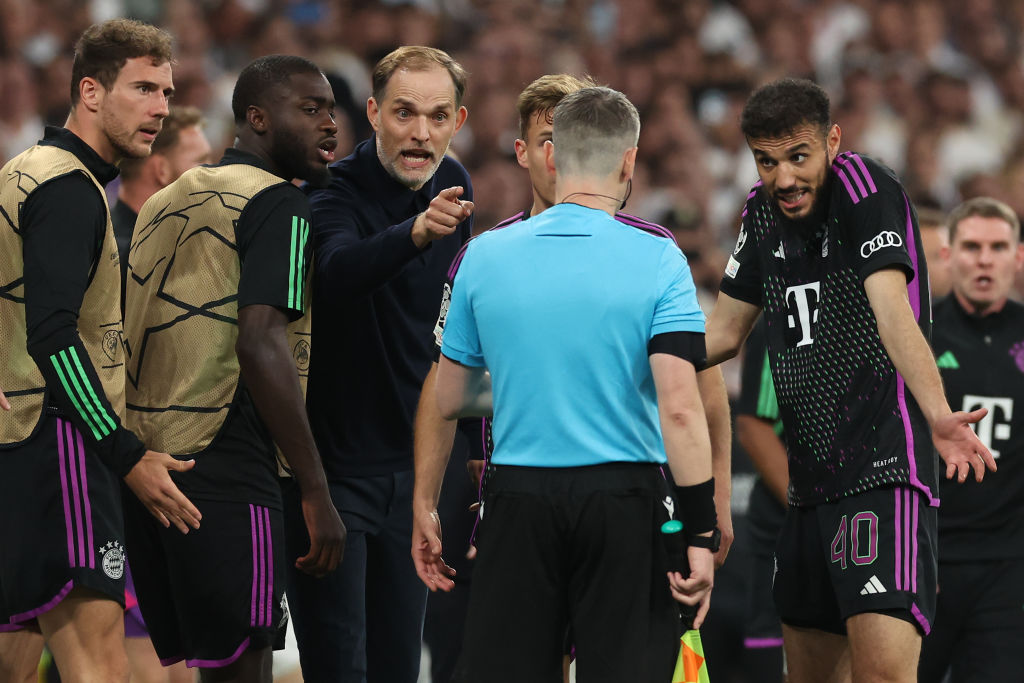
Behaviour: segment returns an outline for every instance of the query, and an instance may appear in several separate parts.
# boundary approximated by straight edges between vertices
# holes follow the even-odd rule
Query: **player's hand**
[[[468,459],[466,463],[466,469],[471,482],[475,488],[479,488],[486,461],[482,459]]]
[[[164,527],[169,527],[172,523],[184,534],[188,534],[190,527],[198,530],[202,516],[199,511],[174,483],[168,471],[184,472],[194,468],[195,460],[181,461],[168,454],[147,450],[143,457],[133,467],[124,478],[125,482],[143,504]]]
[[[414,514],[411,552],[417,574],[423,583],[433,592],[439,589],[448,593],[454,586],[452,578],[457,572],[447,565],[441,557],[442,548],[440,519],[436,510],[414,508]]]
[[[302,495],[301,506],[305,523],[310,541],[310,549],[306,555],[296,560],[295,567],[305,573],[319,578],[334,570],[343,559],[347,532],[342,522],[326,488]]]
[[[414,222],[411,232],[412,239],[416,246],[422,249],[430,242],[444,237],[454,232],[457,226],[473,213],[474,205],[473,201],[462,201],[457,198],[465,192],[461,185],[442,190],[436,197],[432,199],[426,211],[419,215]]]
[[[951,480],[955,475],[960,483],[965,481],[969,473],[973,469],[976,481],[982,482],[986,468],[993,472],[997,470],[997,465],[990,451],[979,439],[970,425],[983,419],[988,411],[983,408],[969,413],[958,411],[938,419],[932,426],[932,439],[935,447],[946,466],[945,477]]]
[[[2,391],[0,391],[0,408],[6,411],[10,411],[11,407],[9,402]]]
[[[702,625],[709,608],[714,576],[714,557],[709,549],[690,546],[687,550],[687,557],[690,568],[690,576],[685,578],[678,572],[668,572],[668,578],[672,597],[677,601],[690,606],[698,605],[698,610],[692,628],[697,629]]]
[[[717,516],[717,525],[721,533],[721,540],[719,549],[714,555],[714,565],[716,570],[720,569],[725,562],[735,537],[731,512],[731,506],[729,500],[724,500],[720,504],[716,498]]]

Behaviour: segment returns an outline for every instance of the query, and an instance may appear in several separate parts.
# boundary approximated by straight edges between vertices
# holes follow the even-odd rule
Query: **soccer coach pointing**
[[[709,438],[694,371],[704,360],[704,322],[686,260],[675,244],[614,220],[634,171],[640,118],[623,94],[605,88],[588,88],[566,96],[554,111],[553,145],[547,145],[547,164],[556,171],[555,207],[518,225],[481,235],[469,246],[457,277],[445,332],[437,381],[438,407],[447,417],[490,413],[493,382],[495,472],[485,491],[481,536],[457,681],[561,681],[561,646],[567,623],[573,626],[580,681],[667,681],[672,671],[680,631],[675,599],[707,609],[714,568],[709,537],[716,526]],[[690,578],[669,574],[658,528],[675,512],[691,533]],[[445,570],[437,546],[424,556],[427,573],[440,579]],[[678,487],[674,505],[659,466],[667,461]]]

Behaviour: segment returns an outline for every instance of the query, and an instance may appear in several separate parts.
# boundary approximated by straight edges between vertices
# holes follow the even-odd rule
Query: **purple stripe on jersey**
[[[459,250],[453,260],[449,268],[447,276],[449,280],[453,281],[464,257],[467,249],[470,242],[466,242]],[[520,212],[500,222],[487,231],[501,229],[522,221],[527,218],[525,210]]]
[[[232,655],[226,659],[216,660],[190,659],[185,661],[188,667],[217,668],[225,667],[235,662],[249,646],[250,642],[250,638],[246,637]]]
[[[864,177],[867,182],[870,189],[871,193],[877,192],[877,188],[870,173],[868,171],[860,156],[856,154],[850,154],[849,156],[856,164],[863,174]]]
[[[91,503],[88,491],[87,475],[85,457],[85,451],[82,434],[76,428],[74,431],[78,449],[77,454],[80,466],[81,477],[82,493],[85,505],[85,519],[87,536],[86,545],[89,559],[88,562],[90,569],[95,569],[95,554],[93,528],[91,516]]]
[[[75,567],[74,538],[74,530],[70,506],[70,494],[68,488],[64,436],[64,427],[65,421],[57,417],[57,439],[61,485],[67,538],[68,560],[69,567]]]
[[[832,167],[834,171],[840,179],[847,190],[854,204],[859,203],[860,199],[850,182],[844,171],[834,163]]]
[[[264,626],[270,626],[272,622],[272,608],[274,601],[273,548],[269,509],[264,507],[263,512],[267,543],[266,564],[266,571],[268,576],[267,583],[267,589],[265,619]]]
[[[914,437],[905,395],[905,383],[901,375],[897,372],[897,395],[899,408],[905,432],[910,483],[925,494],[929,506],[937,506],[939,501],[934,495],[930,488],[919,479],[914,447]],[[911,211],[908,200],[904,194],[905,210],[905,234],[906,246],[911,262],[913,277],[907,282],[907,289],[908,299],[916,321],[921,321],[922,307],[920,288],[921,274],[917,251]]]
[[[902,571],[902,533],[903,521],[901,511],[901,505],[902,489],[896,487],[895,492],[895,512],[894,516],[895,524],[895,584],[897,590],[903,590]]]
[[[860,194],[862,195],[862,198],[866,198],[869,194],[855,169],[849,159],[841,157],[836,159],[836,163],[840,164],[845,167],[856,184]]]
[[[912,614],[920,625],[923,631],[926,636],[930,633],[931,625],[916,604],[912,604],[911,611]]]
[[[783,638],[745,638],[743,642],[744,648],[749,649],[758,649],[782,647],[783,645]]]
[[[250,626],[256,626],[259,578],[259,560],[257,546],[257,526],[255,505],[249,504],[250,511],[252,542],[252,561],[253,571],[251,595],[251,615]]]
[[[257,625],[262,626],[266,599],[266,543],[262,512],[263,508],[257,505],[255,509],[257,523],[258,535],[259,557],[259,585],[257,617]]]
[[[56,607],[67,595],[74,588],[74,582],[69,580],[54,597],[41,606],[23,613],[17,614],[10,616],[9,621],[12,624],[27,621]]]
[[[917,586],[918,544],[918,529],[920,501],[920,495],[917,491],[913,491],[911,495],[912,515],[912,534],[911,538],[912,542],[911,583],[911,590],[916,593],[918,589]]]
[[[654,235],[665,238],[670,239],[677,244],[675,237],[671,231],[664,227],[659,225],[631,215],[622,213],[616,213],[614,217],[618,222],[637,228]]]
[[[77,556],[73,567],[85,567],[85,541],[81,508],[81,500],[77,459],[73,450],[72,424],[66,423],[65,433],[66,437],[65,445],[68,451],[68,458],[70,462],[70,470],[76,528]]]

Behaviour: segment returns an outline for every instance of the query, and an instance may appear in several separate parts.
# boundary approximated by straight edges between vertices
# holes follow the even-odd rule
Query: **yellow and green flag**
[[[702,643],[699,631],[695,629],[685,631],[681,638],[679,654],[671,683],[710,683],[708,672],[704,655]]]

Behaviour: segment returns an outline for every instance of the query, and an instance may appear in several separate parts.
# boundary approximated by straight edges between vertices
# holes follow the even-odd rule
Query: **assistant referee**
[[[675,244],[614,220],[633,174],[639,129],[638,113],[623,94],[606,88],[587,88],[566,96],[554,111],[553,143],[546,144],[546,163],[556,171],[555,207],[514,227],[481,235],[469,246],[456,279],[437,378],[438,407],[446,417],[494,413],[495,471],[483,500],[482,530],[457,681],[561,681],[562,636],[570,623],[575,636],[578,677],[588,681],[668,681],[678,646],[679,620],[674,599],[707,609],[713,574],[712,533],[716,526],[708,433],[694,372],[704,361],[704,322],[686,260]],[[691,535],[689,579],[669,570],[658,527],[673,516],[680,517]],[[678,485],[674,502],[659,466],[667,462]],[[436,546],[427,567],[442,581],[445,569]]]

